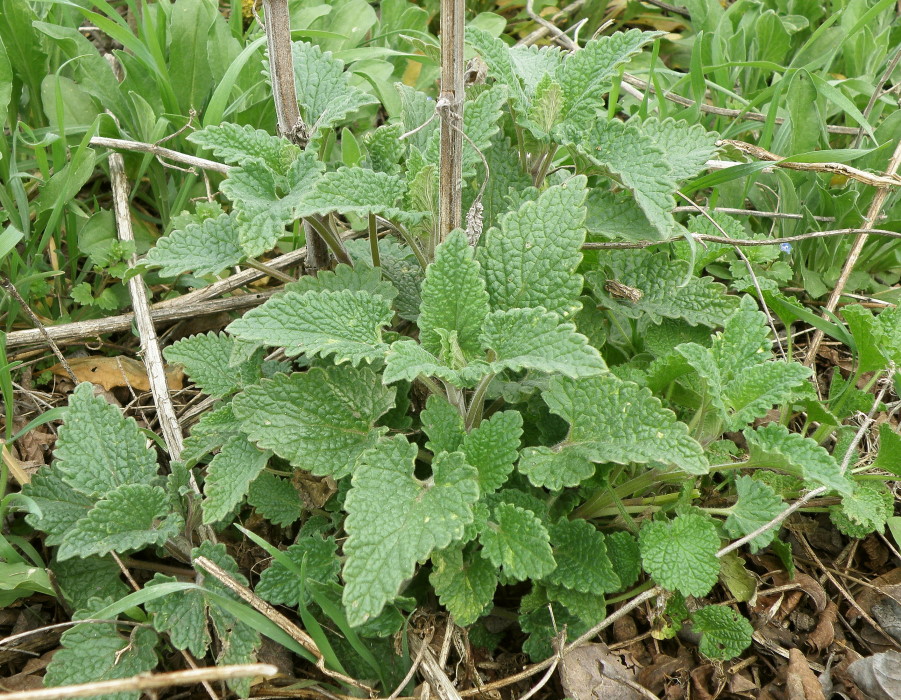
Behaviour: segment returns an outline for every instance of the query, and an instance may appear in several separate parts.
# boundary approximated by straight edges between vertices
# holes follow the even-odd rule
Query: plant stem
[[[441,49],[441,83],[438,107],[440,118],[439,172],[439,227],[437,244],[444,240],[451,231],[461,226],[462,208],[463,109],[464,95],[464,42],[465,0],[441,0],[440,15]]]
[[[287,274],[258,261],[253,259],[249,259],[244,262],[247,266],[260,271],[271,277],[286,283],[291,283],[296,281],[294,278]]]
[[[305,219],[325,242],[334,255],[337,260],[353,267],[353,263],[343,246],[339,237],[334,234],[325,224],[314,217],[310,217]],[[308,249],[310,245],[310,241],[308,239]]]
[[[428,267],[428,259],[418,243],[406,228],[400,225],[396,225],[396,230],[413,253],[419,263],[424,270]]]
[[[369,240],[373,267],[380,267],[380,257],[378,243],[376,219],[375,214],[371,213],[369,215]]]
[[[484,398],[488,387],[496,375],[495,373],[491,373],[484,376],[480,381],[475,390],[471,399],[469,408],[466,414],[465,420],[465,424],[467,431],[471,430],[479,425],[482,419],[484,403]]]

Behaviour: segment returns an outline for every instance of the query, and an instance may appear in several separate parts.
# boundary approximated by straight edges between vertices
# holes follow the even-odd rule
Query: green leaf
[[[706,657],[719,660],[727,660],[737,656],[751,645],[754,630],[749,621],[729,607],[710,605],[702,608],[691,614],[694,632],[702,634],[699,649]]]
[[[234,415],[231,404],[225,405],[203,414],[198,422],[192,427],[190,435],[185,439],[183,451],[181,457],[186,465],[192,466],[207,455],[220,448],[236,432],[240,430],[240,423]]]
[[[472,505],[480,498],[475,468],[466,464],[461,453],[440,454],[433,460],[432,475],[425,483],[414,476],[414,465],[418,448],[399,435],[368,452],[354,474],[351,489],[347,496],[345,507],[348,513],[344,526],[349,535],[344,547],[346,559],[343,576],[346,583],[343,599],[350,624],[356,627],[375,615],[396,596],[403,581],[413,575],[415,564],[463,536],[464,526],[473,520]]]
[[[735,482],[737,497],[737,502],[724,524],[725,530],[730,537],[739,538],[752,532],[769,522],[784,510],[785,504],[772,487],[765,483],[747,476],[740,476]],[[753,554],[765,547],[772,541],[779,527],[774,527],[752,539],[749,544]]]
[[[660,323],[663,318],[680,318],[692,325],[718,326],[738,308],[739,298],[725,294],[725,287],[708,277],[699,278],[689,275],[689,265],[687,261],[671,259],[667,252],[629,251],[608,251],[603,258],[604,265],[609,267],[614,279],[623,284],[640,290],[643,296],[637,301],[626,300],[605,293],[606,276],[600,271],[586,273],[586,280],[606,306],[630,318],[646,317],[654,323]]]
[[[250,159],[262,160],[268,167],[277,172],[285,171],[300,153],[300,149],[289,141],[248,125],[240,125],[225,122],[217,125],[211,125],[187,135],[187,140],[211,151],[215,157],[226,163],[239,165]]]
[[[122,580],[120,568],[111,557],[88,557],[64,561],[52,561],[50,567],[61,590],[74,611],[84,610],[91,598],[118,600],[131,592],[129,588]]]
[[[491,563],[474,552],[470,546],[466,548],[455,546],[435,553],[431,556],[433,567],[429,579],[441,603],[453,615],[455,623],[465,627],[475,622],[491,606],[497,584],[497,576],[495,568]]]
[[[564,108],[563,87],[549,75],[545,75],[536,86],[533,99],[526,116],[524,123],[530,130],[535,137],[544,140],[549,138],[555,126],[560,120]]]
[[[406,192],[406,182],[400,177],[360,167],[342,167],[335,171],[327,173],[319,179],[311,192],[304,196],[295,213],[299,216],[306,216],[336,212],[344,215],[351,214],[362,217],[372,214],[380,214],[392,219],[403,212],[394,205]]]
[[[486,152],[490,147],[492,138],[500,131],[500,120],[503,113],[501,109],[507,97],[507,90],[502,86],[497,85],[479,93],[477,97],[466,101],[463,112],[463,131],[466,136],[463,146],[463,166],[464,178],[470,178],[477,172],[485,172],[479,152]],[[439,134],[435,132],[430,141],[425,156],[429,163],[439,163]]]
[[[841,494],[849,496],[854,492],[854,482],[847,476],[842,474],[840,467],[832,455],[813,440],[796,433],[792,433],[784,426],[775,423],[771,423],[752,430],[748,428],[743,432],[749,447],[750,458],[754,465],[779,470],[803,479],[807,484],[815,486],[825,486]]]
[[[606,600],[604,595],[591,592],[587,593],[577,591],[555,584],[545,583],[546,594],[549,600],[556,601],[565,606],[567,610],[586,625],[592,625],[603,619],[606,614]]]
[[[613,79],[618,79],[618,69],[647,45],[663,34],[658,32],[645,32],[633,29],[591,40],[580,50],[570,54],[556,72],[555,79],[562,84],[564,103],[563,114],[566,120],[581,125],[590,124],[597,121],[597,111],[604,106],[603,96],[611,90]]]
[[[203,594],[197,590],[189,590],[163,596],[145,603],[146,610],[151,614],[153,627],[159,632],[168,635],[169,640],[176,649],[182,650],[187,649],[197,658],[204,658],[211,641],[207,623],[207,603]],[[157,573],[152,580],[147,583],[145,588],[166,583],[176,583],[176,578]]]
[[[883,370],[888,367],[892,360],[884,352],[892,349],[879,321],[879,317],[874,317],[871,311],[860,305],[856,304],[843,307],[842,313],[856,344],[857,371],[863,373]]]
[[[337,581],[341,563],[336,553],[337,546],[334,539],[314,536],[300,539],[283,552],[296,566],[297,571],[304,567],[307,579],[322,583]],[[300,604],[309,605],[312,600],[304,579],[275,559],[271,565],[262,573],[255,592],[273,605],[284,605],[295,607]]]
[[[707,131],[703,126],[685,121],[676,121],[670,118],[661,121],[655,118],[642,121],[640,127],[665,153],[671,168],[671,176],[675,181],[680,182],[694,176],[704,169],[707,161],[715,157],[718,150],[716,143],[720,134]]]
[[[582,259],[581,247],[585,239],[585,177],[573,177],[562,185],[552,186],[533,201],[529,201],[501,218],[500,230],[493,228],[486,232],[480,255],[492,308],[498,310],[542,307],[566,317],[578,309],[578,299],[583,287],[582,277],[574,271]]]
[[[691,474],[706,474],[709,468],[700,445],[689,435],[687,426],[677,420],[675,414],[663,408],[660,402],[649,390],[611,375],[603,375],[575,380],[553,377],[543,397],[552,413],[560,416],[570,424],[570,430],[561,447],[576,446],[584,457],[596,462],[637,463],[658,462],[673,464]]]
[[[497,567],[501,567],[504,574],[516,580],[539,579],[553,571],[556,565],[549,542],[549,534],[539,519],[530,511],[511,504],[502,502],[495,506],[486,528],[479,535],[483,547],[482,554]]]
[[[248,388],[232,401],[234,413],[241,421],[241,427],[260,448],[272,450],[294,466],[319,475],[345,476],[354,470],[362,454],[376,444],[387,428],[375,428],[375,421],[394,406],[395,389],[383,386],[378,376],[368,368],[353,369],[334,367],[314,368],[304,373],[281,375]]]
[[[350,85],[350,75],[344,71],[344,63],[332,57],[330,52],[323,53],[319,47],[306,42],[293,42],[292,49],[297,97],[302,109],[302,115],[312,137],[318,130],[334,126],[342,121],[363,106],[376,102],[374,97]]]
[[[485,283],[480,274],[480,264],[475,261],[473,248],[469,245],[465,234],[457,228],[436,249],[434,262],[428,266],[422,287],[420,312],[418,322],[422,347],[431,353],[440,356],[442,341],[436,330],[442,329],[448,332],[456,332],[459,345],[466,359],[480,355],[479,332],[489,309]]]
[[[156,632],[147,627],[137,627],[132,629],[130,636],[121,636],[115,626],[107,624],[80,624],[64,632],[60,640],[61,647],[54,655],[44,677],[44,685],[49,688],[67,685],[126,678],[152,670],[157,666],[158,661],[155,649],[158,639]],[[103,695],[104,700],[138,700],[141,693],[137,691]]]
[[[613,177],[632,193],[636,201],[657,233],[656,237],[659,241],[678,233],[678,227],[671,212],[675,206],[674,193],[677,188],[665,151],[657,145],[653,139],[634,124],[626,124],[617,120],[608,121],[592,117],[592,122],[583,129],[569,127],[562,135],[563,141],[586,156],[604,174]]]
[[[595,473],[595,466],[578,447],[564,446],[554,447],[539,446],[524,448],[518,466],[518,471],[525,475],[534,486],[547,488],[552,491],[558,491],[564,487],[577,486]]]
[[[32,512],[26,516],[27,523],[36,529],[46,533],[45,544],[49,546],[59,545],[75,523],[84,517],[94,505],[96,499],[76,490],[62,479],[56,468],[45,466],[38,470],[30,482],[22,486],[22,493],[31,499],[40,509],[40,513]]]
[[[639,545],[635,537],[626,531],[616,531],[607,534],[605,540],[608,555],[621,582],[624,589],[636,583],[641,572],[641,561]]]
[[[442,452],[454,452],[459,450],[464,441],[465,431],[463,418],[455,407],[442,397],[433,394],[428,397],[425,408],[420,413],[420,418],[423,430],[429,439],[425,444],[426,448],[436,455]]]
[[[877,457],[870,466],[874,469],[883,469],[897,476],[901,475],[901,436],[892,427],[889,423],[882,423],[879,429],[879,449]]]
[[[894,502],[892,494],[883,487],[873,484],[858,484],[850,496],[843,496],[840,508],[840,513],[849,524],[859,526],[868,532],[882,531],[888,518],[894,514]],[[853,528],[840,528],[854,536],[860,536],[853,532]],[[831,512],[833,522],[839,525],[842,519],[834,517],[835,514]]]
[[[338,291],[342,290],[359,291],[383,297],[391,304],[398,295],[398,291],[391,282],[383,278],[383,268],[372,267],[363,261],[355,259],[353,268],[345,264],[340,264],[333,270],[321,270],[315,275],[304,275],[294,282],[285,285],[285,290],[300,293],[311,291]]]
[[[163,545],[166,540],[179,534],[184,525],[181,515],[171,512],[168,494],[160,487],[147,484],[125,484],[108,493],[85,516],[76,522],[63,538],[57,553],[58,560],[64,560],[75,556],[86,557],[94,554],[103,555],[112,551],[121,552],[140,549],[149,545]]]
[[[242,339],[260,342],[270,346],[284,347],[286,355],[290,357],[303,353],[311,357],[318,355],[325,357],[334,356],[337,364],[349,361],[354,367],[364,360],[368,362],[383,357],[389,347],[382,341],[381,328],[391,323],[393,316],[389,303],[382,297],[348,290],[303,293],[289,292],[273,297],[260,307],[253,309],[229,325],[227,331]]]
[[[289,479],[283,479],[264,471],[251,483],[247,495],[247,502],[255,508],[256,513],[276,525],[287,527],[297,521],[303,513],[303,504],[297,490]]]
[[[204,335],[196,335],[182,339],[165,349],[164,355],[167,362],[182,365],[187,375],[204,393],[217,397],[224,397],[239,390],[243,387],[254,383],[259,379],[262,365],[262,353],[254,353],[249,360],[233,366],[229,363],[236,344],[236,339],[223,333],[218,334],[211,332]]]
[[[661,585],[670,590],[697,597],[706,595],[716,585],[720,564],[716,556],[720,543],[714,524],[709,518],[697,513],[686,513],[666,522],[656,521],[646,521],[639,532],[639,543],[644,569]]]
[[[385,358],[386,366],[383,375],[383,380],[387,385],[399,381],[412,381],[421,375],[437,377],[459,387],[474,386],[479,379],[490,372],[490,368],[486,363],[477,361],[458,369],[452,369],[442,360],[427,351],[418,342],[407,340],[401,340],[392,344]],[[442,355],[455,355],[452,351]],[[455,332],[450,339],[456,340]]]
[[[503,485],[513,468],[518,455],[523,423],[522,416],[518,411],[503,411],[495,414],[464,436],[462,447],[467,463],[477,469],[480,492],[484,495],[494,492]]]
[[[509,47],[500,39],[493,36],[487,32],[471,25],[466,28],[465,39],[480,54],[488,67],[489,74],[498,82],[506,87],[510,91],[513,104],[518,112],[526,112],[528,101],[521,82],[514,68]]]
[[[208,465],[206,479],[204,485],[204,499],[201,505],[203,512],[203,524],[209,524],[224,520],[242,500],[250,486],[267,464],[272,453],[260,450],[243,434],[239,433],[230,438]]]
[[[206,219],[198,224],[189,224],[183,229],[178,229],[159,239],[155,247],[149,251],[143,260],[144,264],[160,268],[160,274],[168,278],[191,270],[196,275],[216,274],[242,261],[245,255],[241,246],[236,215],[223,214],[215,218]]]
[[[157,480],[157,468],[155,452],[147,447],[146,440],[133,418],[125,418],[117,407],[112,406],[103,397],[94,397],[91,383],[82,383],[73,391],[64,423],[60,429],[55,451],[56,462],[53,467],[71,487],[80,493],[90,496],[104,495],[123,485],[143,484]]]
[[[497,359],[490,364],[493,371],[530,369],[550,373],[557,373],[574,378],[599,374],[607,370],[607,366],[599,352],[589,344],[586,337],[576,332],[575,326],[570,323],[561,323],[558,315],[539,307],[530,309],[514,309],[492,312],[485,320],[481,337],[481,344],[494,352]]]
[[[546,578],[546,582],[578,592],[600,594],[612,592],[620,589],[622,584],[608,556],[604,535],[588,522],[582,519],[570,520],[563,519],[551,528],[550,536],[557,567]]]

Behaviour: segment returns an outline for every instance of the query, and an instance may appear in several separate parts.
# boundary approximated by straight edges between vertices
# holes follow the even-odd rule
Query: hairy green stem
[[[296,281],[294,278],[287,274],[258,261],[253,259],[249,259],[244,262],[249,267],[255,269],[273,278],[286,283],[291,283]]]
[[[340,238],[328,227],[321,221],[314,217],[310,217],[306,219],[326,243],[338,261],[346,264],[352,267],[353,263],[341,242]]]
[[[467,431],[471,430],[479,425],[481,421],[483,413],[485,395],[488,387],[496,375],[495,373],[489,373],[482,378],[476,388],[471,399],[469,408],[465,417],[465,424]]]

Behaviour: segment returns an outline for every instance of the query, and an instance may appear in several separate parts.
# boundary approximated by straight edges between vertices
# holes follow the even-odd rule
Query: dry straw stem
[[[89,140],[91,146],[145,153],[201,169],[226,174],[231,170],[231,166],[214,161],[189,155],[173,150],[161,147],[155,144],[129,140],[99,137],[94,137]]]
[[[852,235],[870,234],[890,237],[901,238],[901,233],[882,229],[839,229],[835,230],[817,231],[774,239],[728,239],[718,236],[707,234],[690,234],[696,241],[715,242],[727,245],[747,247],[773,245],[777,245],[817,238]],[[684,239],[676,238],[659,241],[649,241],[627,242],[616,241],[610,242],[588,242],[582,245],[582,250],[625,249],[637,249],[677,242]],[[698,210],[689,206],[683,209]]]
[[[456,689],[428,646],[428,641],[421,638],[412,631],[408,636],[411,650],[419,657],[421,653],[420,673],[436,692],[436,697],[442,700],[462,700],[462,693]]]
[[[441,78],[438,105],[440,118],[439,175],[439,227],[437,244],[444,240],[451,231],[461,226],[462,216],[462,175],[463,139],[461,127],[463,123],[464,83],[465,64],[464,49],[465,0],[441,0],[440,24],[441,42]],[[429,250],[430,256],[435,250]]]
[[[61,700],[90,697],[112,693],[142,691],[155,695],[151,691],[179,686],[251,677],[272,678],[278,674],[278,668],[270,664],[245,664],[241,665],[221,666],[184,670],[158,674],[141,674],[128,678],[8,693],[0,695],[5,700]]]
[[[824,318],[828,319],[830,315],[836,308],[856,263],[868,238],[868,233],[858,233],[852,245],[841,273],[830,296],[824,311]],[[864,219],[862,229],[870,229],[879,218],[882,208],[889,194],[889,186],[884,186],[877,187],[867,213]],[[899,179],[896,173],[901,163],[901,141],[899,141],[887,167],[885,174],[887,178],[891,178],[893,182]],[[812,338],[804,364],[809,366],[814,364],[818,350],[824,336],[823,331],[817,329]]]

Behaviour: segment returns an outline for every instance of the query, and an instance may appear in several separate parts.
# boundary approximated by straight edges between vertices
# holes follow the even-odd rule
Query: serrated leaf
[[[675,181],[680,182],[694,176],[704,169],[706,162],[714,157],[719,149],[716,145],[719,134],[707,131],[701,124],[691,124],[686,121],[676,121],[670,118],[661,121],[652,117],[641,122],[640,127],[665,153],[671,168],[671,176]]]
[[[893,349],[887,338],[880,321],[882,314],[875,318],[870,310],[858,304],[845,306],[842,310],[842,314],[854,339],[856,347],[857,372],[864,373],[882,370],[889,366],[892,360],[885,352]]]
[[[691,614],[694,632],[702,634],[699,646],[701,653],[711,659],[726,660],[736,657],[751,645],[754,630],[749,621],[730,608],[723,606],[706,606]]]
[[[327,173],[318,180],[313,190],[305,196],[295,212],[297,216],[306,216],[336,212],[344,215],[351,214],[363,217],[373,214],[380,214],[390,218],[398,216],[402,212],[394,205],[406,193],[406,182],[400,177],[360,167],[342,167],[335,171]]]
[[[479,259],[482,264],[492,308],[496,310],[543,307],[547,310],[566,317],[576,311],[583,284],[582,277],[574,271],[583,257],[580,250],[585,238],[585,178],[577,175],[562,185],[550,187],[534,201],[529,201],[501,218],[500,230],[491,228],[485,235]]]
[[[337,580],[341,564],[336,552],[335,539],[313,536],[300,539],[283,552],[296,566],[298,570],[303,566],[307,579],[323,583]],[[270,566],[264,570],[254,591],[273,605],[284,605],[295,607],[299,604],[309,605],[311,601],[310,593],[306,588],[306,581],[275,559]]]
[[[155,649],[158,639],[157,634],[151,629],[143,626],[134,628],[129,636],[120,635],[113,624],[80,624],[64,632],[60,639],[61,647],[54,655],[44,677],[44,684],[47,688],[131,677],[154,669],[158,662]],[[141,693],[137,691],[103,695],[104,700],[137,700]]]
[[[709,468],[700,445],[689,435],[687,426],[677,420],[675,414],[663,408],[660,402],[649,390],[611,375],[603,375],[576,380],[554,377],[543,397],[552,413],[560,416],[570,424],[570,431],[561,446],[575,446],[584,457],[596,462],[636,463],[659,462],[674,464],[690,474],[706,474]]]
[[[539,307],[530,309],[514,309],[492,312],[485,320],[480,341],[484,347],[493,351],[497,358],[490,364],[493,371],[530,369],[550,373],[557,373],[574,378],[599,374],[607,370],[607,366],[599,352],[589,344],[586,337],[576,332],[575,326],[570,323],[561,323],[558,315]]]
[[[673,195],[677,188],[665,151],[638,127],[615,120],[608,121],[591,117],[593,121],[584,128],[568,128],[562,135],[562,140],[582,153],[605,174],[615,178],[632,193],[639,206],[656,232],[655,239],[662,240],[677,233],[678,227],[671,213],[676,204]]]
[[[480,354],[479,332],[489,310],[488,297],[480,271],[480,264],[474,260],[474,252],[462,230],[456,228],[436,249],[434,262],[428,266],[422,288],[418,323],[422,348],[439,357],[442,343],[436,329],[442,329],[448,332],[456,332],[459,345],[465,357],[470,358]]]
[[[697,513],[686,513],[666,522],[656,521],[646,521],[639,532],[639,543],[644,569],[661,585],[667,589],[698,597],[706,595],[716,583],[720,566],[716,556],[720,543],[714,524],[709,518]]]
[[[466,101],[463,112],[463,131],[466,136],[463,147],[463,168],[464,178],[472,177],[477,170],[483,172],[482,159],[478,153],[489,150],[492,137],[499,132],[502,107],[506,100],[507,92],[505,86],[496,85],[491,88],[480,92],[477,97]],[[439,134],[434,132],[424,155],[428,163],[439,163]]]
[[[797,362],[774,361],[752,366],[739,375],[726,389],[725,398],[730,417],[726,424],[727,430],[737,430],[757,418],[765,415],[772,407],[789,399],[795,390],[803,384],[811,374],[810,369]]]
[[[311,291],[338,291],[342,290],[361,291],[380,296],[384,298],[390,303],[398,296],[398,291],[391,283],[383,278],[383,269],[375,268],[360,260],[356,260],[353,268],[345,264],[340,264],[333,270],[321,270],[315,275],[304,275],[294,282],[285,285],[285,290],[300,293]]]
[[[224,520],[242,500],[248,490],[251,483],[262,471],[271,456],[271,452],[259,450],[244,434],[239,433],[228,440],[217,455],[213,457],[207,469],[202,506],[204,525]]]
[[[636,301],[617,298],[605,292],[606,276],[600,271],[593,271],[586,274],[586,280],[606,306],[630,318],[646,317],[657,324],[664,318],[681,318],[693,325],[718,326],[737,309],[739,302],[737,297],[726,295],[724,285],[715,282],[709,277],[699,278],[689,275],[688,261],[672,260],[666,252],[652,253],[645,251],[609,251],[603,258],[604,265],[609,267],[616,282],[641,290],[642,297]]]
[[[262,365],[262,354],[256,353],[247,360],[235,366],[229,364],[237,340],[225,334],[211,332],[204,335],[195,335],[179,340],[164,350],[165,359],[170,363],[183,365],[187,375],[204,393],[217,397],[223,397],[240,390],[243,386],[253,384],[259,379]]]
[[[284,348],[285,354],[291,357],[303,353],[311,357],[318,355],[325,357],[333,356],[336,363],[349,362],[355,366],[364,361],[370,362],[383,356],[389,347],[382,341],[381,328],[391,323],[393,316],[389,303],[383,297],[348,290],[301,293],[287,292],[270,299],[263,305],[250,311],[229,325],[227,331],[240,338]]]
[[[386,365],[383,375],[383,380],[387,385],[399,381],[412,381],[421,375],[439,378],[459,387],[473,387],[479,379],[491,371],[488,363],[476,361],[459,369],[453,369],[440,359],[427,351],[416,341],[401,340],[392,344],[385,358]]]
[[[492,604],[497,582],[495,567],[488,561],[467,548],[456,546],[432,554],[433,569],[429,578],[441,603],[453,615],[455,623],[465,627],[475,622]]]
[[[171,513],[168,495],[161,487],[147,484],[125,484],[105,494],[104,499],[100,501],[66,533],[57,552],[58,559],[63,560],[76,556],[104,555],[112,551],[121,552],[139,549],[147,546],[164,544],[166,540],[179,534],[184,525],[182,517],[176,513]]]
[[[343,598],[350,625],[357,626],[379,613],[385,604],[397,595],[401,583],[412,575],[416,563],[425,559],[433,550],[440,549],[463,536],[464,525],[473,521],[472,505],[480,498],[475,468],[466,464],[462,453],[439,454],[432,463],[433,476],[424,483],[414,476],[414,464],[418,448],[403,436],[396,436],[367,453],[355,472],[345,505],[348,514],[344,526],[349,535],[344,547],[346,559],[343,576],[346,583]]]
[[[841,504],[841,511],[852,523],[863,526],[871,530],[881,530],[884,526],[887,519],[893,515],[893,501],[892,494],[884,489],[869,485],[857,484],[853,493],[849,496],[843,496]]]
[[[239,263],[245,258],[245,252],[241,246],[236,213],[206,219],[199,224],[190,223],[183,229],[178,229],[159,239],[156,244],[143,259],[144,264],[160,268],[159,274],[168,278],[191,270],[195,275],[218,274],[223,270]]]
[[[428,397],[425,408],[420,413],[420,418],[423,430],[428,438],[425,446],[434,454],[458,451],[464,440],[465,432],[463,417],[447,400],[437,395],[433,394]]]
[[[130,590],[121,579],[121,570],[111,557],[88,557],[83,559],[50,562],[50,567],[62,592],[73,610],[77,612],[84,609],[91,598],[105,598],[117,600],[128,594]]]
[[[299,520],[303,512],[303,505],[299,493],[290,480],[280,478],[268,472],[262,472],[250,485],[247,496],[248,503],[254,507],[256,513],[276,525],[286,527]]]
[[[870,466],[874,469],[883,469],[897,476],[901,475],[901,435],[895,432],[890,423],[882,423],[879,428],[879,449],[877,457]]]
[[[502,502],[495,506],[486,528],[480,533],[480,540],[483,547],[482,554],[497,567],[501,567],[506,575],[518,580],[539,579],[547,575],[554,570],[556,563],[549,542],[549,535],[545,527],[533,512],[508,503]]]
[[[211,640],[207,624],[207,606],[205,596],[198,590],[187,590],[165,596],[146,602],[145,607],[152,616],[151,621],[156,631],[168,635],[169,640],[176,649],[187,649],[197,658],[204,658]],[[165,583],[177,582],[176,578],[157,573],[144,587],[148,588]]]
[[[525,475],[534,486],[547,488],[552,491],[558,491],[563,488],[577,486],[595,473],[595,466],[578,447],[565,446],[552,448],[546,446],[528,447],[523,450],[517,467],[519,472]]]
[[[318,46],[305,42],[293,42],[292,47],[292,55],[294,67],[297,98],[302,108],[302,115],[312,137],[318,130],[334,126],[361,107],[377,101],[374,97],[350,85],[349,74],[344,71],[344,63],[332,57],[330,52],[323,53]]]
[[[521,414],[517,411],[503,411],[495,414],[464,436],[462,450],[468,463],[477,469],[480,492],[484,495],[494,492],[502,486],[512,470],[518,455],[523,423]]]
[[[370,164],[373,170],[395,174],[399,169],[398,164],[406,152],[406,145],[400,138],[406,131],[402,122],[396,122],[391,124],[384,124],[365,134],[363,139],[368,155]]]
[[[823,485],[844,495],[851,495],[854,490],[854,482],[842,473],[839,465],[832,455],[814,441],[799,434],[790,432],[786,427],[775,423],[771,423],[753,430],[749,428],[743,432],[747,442],[751,459],[755,466],[761,466],[779,470],[803,479],[807,482],[818,486]]]
[[[606,614],[606,600],[604,595],[591,592],[576,591],[556,584],[543,583],[548,600],[556,601],[560,603],[573,615],[587,625],[592,625],[603,619]]]
[[[724,522],[724,529],[730,537],[739,538],[752,532],[769,522],[783,511],[786,505],[769,485],[748,476],[743,476],[736,479],[737,504]],[[774,527],[751,540],[749,544],[752,554],[769,545],[779,528]]]
[[[188,135],[187,140],[211,151],[215,157],[228,164],[240,164],[249,159],[259,159],[275,171],[283,171],[300,153],[300,149],[287,140],[248,125],[240,125],[225,122],[217,125],[210,125]]]
[[[487,66],[489,73],[495,80],[509,89],[514,106],[520,112],[525,112],[528,102],[522,83],[514,68],[509,47],[500,39],[493,36],[487,32],[471,25],[466,27],[465,34],[466,41],[481,55]]]
[[[541,82],[547,74],[553,74],[564,60],[564,52],[557,46],[533,46],[515,45],[509,48],[509,56],[516,73],[522,81],[526,94],[532,96],[533,100]]]
[[[232,401],[233,410],[250,439],[263,449],[270,449],[296,467],[320,475],[345,476],[353,471],[363,453],[375,445],[388,428],[375,428],[375,421],[394,406],[395,389],[383,386],[378,376],[368,368],[353,369],[332,366],[325,368],[313,368],[304,373],[281,375],[248,388]]]
[[[545,579],[549,583],[582,593],[591,593],[599,595],[619,590],[622,584],[608,556],[604,535],[588,522],[582,519],[568,520],[564,519],[551,527],[550,534],[553,551],[557,566]]]
[[[45,466],[38,470],[29,483],[22,486],[22,493],[33,500],[40,509],[40,513],[32,512],[26,516],[27,523],[36,529],[46,533],[45,544],[49,546],[59,545],[64,537],[75,523],[85,516],[95,503],[95,499],[76,490],[63,480],[56,469]]]
[[[192,466],[205,456],[220,448],[230,437],[240,430],[240,422],[234,415],[231,404],[225,405],[203,414],[200,419],[191,429],[191,434],[184,440],[184,447],[181,457],[185,465]]]
[[[536,138],[547,139],[560,119],[564,108],[563,87],[547,73],[536,86],[534,95],[525,120],[525,124]]]
[[[589,191],[586,201],[587,211],[586,226],[592,240],[598,237],[606,239],[633,241],[644,241],[658,237],[656,231],[630,192],[606,190],[601,188],[594,188]]]
[[[615,531],[606,535],[605,542],[609,557],[620,580],[623,588],[627,588],[636,582],[641,572],[641,560],[638,542],[634,536],[624,531]]]
[[[147,446],[146,439],[133,419],[124,417],[120,409],[111,405],[103,397],[94,397],[91,383],[82,383],[73,391],[64,423],[60,429],[55,451],[56,462],[53,467],[71,487],[86,495],[103,495],[124,484],[143,484],[157,480],[157,467],[155,452]]]

